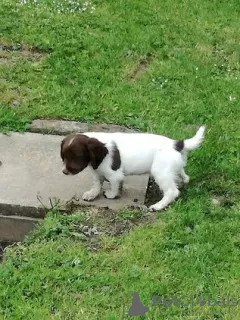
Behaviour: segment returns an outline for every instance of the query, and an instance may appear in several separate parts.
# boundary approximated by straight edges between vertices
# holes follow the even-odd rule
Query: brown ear
[[[108,152],[108,150],[103,143],[98,140],[94,138],[90,138],[88,142],[88,148],[90,155],[90,163],[94,170],[96,170],[103,160],[107,154]]]
[[[66,138],[62,140],[61,145],[60,151],[60,155],[62,159],[63,160],[64,160],[63,151],[63,149]]]

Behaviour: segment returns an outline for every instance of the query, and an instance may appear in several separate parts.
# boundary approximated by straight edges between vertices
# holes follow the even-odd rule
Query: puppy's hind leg
[[[177,187],[173,179],[166,181],[165,182],[161,179],[155,177],[155,180],[159,187],[163,192],[163,198],[158,202],[153,205],[150,206],[150,210],[153,211],[159,211],[165,208],[171,203],[179,196],[180,192]]]
[[[165,160],[160,158],[162,157],[156,157],[161,161],[156,161],[157,159],[155,159],[151,169],[151,173],[156,182],[163,193],[163,198],[158,202],[153,205],[151,205],[149,209],[152,211],[159,211],[165,208],[171,203],[178,197],[180,193],[175,182],[176,174],[174,168],[174,163],[172,163],[168,158],[168,161],[163,161]]]
[[[180,172],[180,176],[184,184],[187,184],[188,183],[190,179],[188,175],[185,173],[184,169],[183,168]]]

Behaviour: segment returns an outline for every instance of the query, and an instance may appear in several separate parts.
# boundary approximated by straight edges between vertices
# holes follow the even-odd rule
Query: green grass
[[[239,275],[240,243],[239,232],[240,224],[238,210],[229,211],[219,208],[209,208],[209,204],[205,203],[200,206],[190,200],[185,206],[177,205],[154,224],[135,227],[134,231],[122,237],[102,236],[98,241],[102,244],[96,253],[88,249],[88,245],[77,236],[81,226],[84,222],[84,214],[78,213],[72,216],[63,216],[57,213],[51,213],[36,234],[30,235],[21,246],[8,252],[5,263],[0,267],[0,304],[3,319],[122,319],[122,298],[125,302],[125,312],[130,305],[132,292],[138,291],[143,303],[151,308],[145,319],[239,319],[239,307],[212,307],[208,306],[176,307],[152,306],[152,297],[156,295],[166,297],[185,297],[185,302],[195,296],[218,299],[223,298],[239,298]]]
[[[37,233],[18,249],[11,251],[7,260],[0,268],[0,314],[3,319],[121,319],[122,311],[120,297],[126,301],[126,308],[130,305],[132,291],[138,291],[143,303],[151,308],[145,319],[240,319],[240,313],[237,307],[200,307],[188,308],[152,306],[151,299],[154,294],[168,297],[202,295],[206,297],[238,297],[240,272],[239,261],[239,228],[240,164],[239,160],[240,122],[240,50],[239,23],[240,5],[238,0],[197,2],[192,0],[172,1],[143,0],[95,1],[85,12],[70,13],[67,9],[62,13],[57,13],[58,7],[49,0],[37,1],[38,5],[17,5],[18,1],[2,0],[0,8],[0,43],[5,49],[0,51],[0,131],[19,131],[26,130],[33,118],[58,118],[75,119],[87,122],[101,122],[122,124],[150,132],[165,134],[174,138],[183,138],[193,135],[200,124],[207,124],[206,140],[202,148],[190,154],[187,170],[192,180],[180,199],[167,210],[156,223],[136,227],[127,235],[120,237],[105,236],[100,240],[101,248],[96,252],[88,251],[85,242],[71,237],[71,225],[81,223],[82,215],[78,218],[51,213]],[[129,219],[133,213],[123,212],[119,214],[119,221]],[[212,198],[220,199],[220,205],[212,204]],[[140,60],[148,61],[139,66]]]

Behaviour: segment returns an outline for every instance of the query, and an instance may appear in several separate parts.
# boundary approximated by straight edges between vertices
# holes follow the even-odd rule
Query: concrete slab
[[[19,206],[40,208],[44,207],[51,208],[50,198],[53,204],[59,202],[60,206],[64,207],[66,203],[74,197],[80,200],[77,202],[81,205],[95,205],[99,207],[108,207],[114,210],[138,204],[143,206],[148,182],[148,176],[135,176],[126,178],[122,195],[120,199],[111,200],[105,199],[102,194],[98,199],[90,203],[81,200],[82,194],[91,187],[92,182],[90,173],[87,169],[83,172],[76,176],[66,176],[62,174],[62,164],[60,156],[60,143],[63,137],[55,135],[43,135],[35,133],[27,133],[21,134],[17,133],[13,133],[8,136],[0,133],[0,158],[2,165],[0,168],[0,204],[17,207]],[[107,182],[103,188],[108,187]]]
[[[30,131],[36,133],[54,134],[61,135],[65,135],[74,132],[90,132],[94,131],[105,132],[136,132],[136,130],[130,129],[123,126],[111,124],[99,124],[83,123],[75,121],[55,120],[35,119],[31,124],[29,128]]]
[[[27,233],[28,233],[34,229],[42,220],[35,219],[23,217],[9,216],[0,216],[0,233],[1,241],[8,242],[15,242],[22,241]]]
[[[0,203],[0,217],[4,215],[7,216],[14,216],[31,217],[39,219],[43,219],[45,216],[47,211],[44,207],[28,206],[19,205],[9,204]],[[1,233],[0,235],[1,237]]]

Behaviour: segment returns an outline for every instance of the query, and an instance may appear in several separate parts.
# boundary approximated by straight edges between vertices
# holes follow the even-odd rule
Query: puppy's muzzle
[[[69,171],[65,168],[62,170],[63,174],[68,175],[69,175]]]

